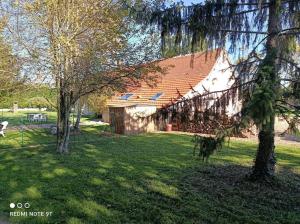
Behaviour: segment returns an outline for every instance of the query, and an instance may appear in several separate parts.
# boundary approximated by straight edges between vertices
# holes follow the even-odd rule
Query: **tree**
[[[24,79],[21,78],[19,74],[19,70],[17,66],[17,58],[13,55],[11,46],[6,42],[5,43],[4,39],[2,35],[0,35],[0,101],[5,101],[6,98],[10,96],[17,91],[21,87],[24,80]]]
[[[79,131],[80,129],[80,123],[82,115],[82,111],[85,105],[86,107],[87,105],[87,100],[88,96],[84,96],[84,97],[79,98],[75,104],[74,111],[76,114],[76,120],[74,126],[74,130]]]
[[[0,106],[0,108],[10,108],[13,104],[14,102],[18,102],[18,106],[22,108],[31,107],[35,106],[36,105],[36,97],[37,99],[38,97],[42,104],[41,105],[42,107],[46,107],[49,109],[54,110],[56,107],[56,90],[46,85],[35,84],[31,83],[23,82],[14,92],[7,95],[1,97]],[[24,91],[26,91],[26,94],[24,94]]]
[[[97,116],[100,112],[101,113],[107,108],[106,104],[108,99],[113,93],[106,92],[102,91],[103,92],[99,93],[96,92],[92,94],[87,95],[89,96],[82,97],[77,101],[75,106],[76,116],[76,120],[74,125],[74,129],[78,131],[79,131],[80,127],[80,122],[82,114],[82,110],[86,105],[88,108],[88,110],[96,114]]]
[[[70,118],[71,109],[80,98],[91,93],[104,91],[107,89],[120,90],[130,83],[134,83],[141,79],[148,79],[147,73],[160,69],[154,64],[145,65],[145,61],[151,59],[154,48],[149,46],[150,40],[130,41],[136,30],[131,30],[132,24],[128,15],[128,10],[124,8],[123,1],[114,1],[104,0],[100,1],[88,0],[80,0],[76,1],[66,0],[59,1],[55,0],[23,0],[12,4],[7,0],[2,6],[2,13],[11,18],[8,28],[12,40],[18,43],[19,51],[22,56],[25,52],[29,62],[28,67],[35,72],[35,80],[46,80],[54,85],[57,91],[57,150],[61,153],[67,153],[68,149],[70,130]]]
[[[43,97],[33,97],[35,98],[30,98],[29,101],[29,105],[30,103],[31,107],[39,108],[40,111],[43,107],[48,108],[51,106],[47,100]]]
[[[176,37],[171,36],[167,36],[165,42],[169,44],[165,44],[164,48],[162,52],[163,54],[162,56],[165,58],[169,58],[177,56],[179,54],[187,54],[192,53],[192,50],[195,52],[200,51],[198,52],[205,50],[206,48],[206,44],[205,42],[198,46],[195,46],[194,49],[192,49],[192,39],[190,36],[189,39],[186,41],[185,41],[179,46],[175,43]]]
[[[80,129],[80,122],[82,114],[82,111],[85,101],[83,98],[80,98],[80,100],[79,98],[75,104],[74,110],[76,110],[73,112],[76,112],[76,120],[74,126],[74,130],[79,131]]]
[[[90,109],[95,113],[102,113],[106,108],[107,110],[107,106],[106,104],[108,99],[111,94],[105,93],[107,94],[101,94],[103,95],[97,94],[92,94],[88,96],[88,100],[87,101]]]
[[[274,148],[274,129],[275,115],[281,113],[299,113],[299,107],[288,102],[289,98],[294,97],[299,98],[300,68],[293,58],[295,49],[295,43],[299,43],[300,25],[300,2],[296,0],[213,0],[185,7],[180,3],[167,8],[159,0],[150,5],[139,4],[131,8],[140,23],[155,24],[160,29],[162,42],[162,50],[166,49],[167,39],[175,35],[175,45],[181,45],[192,37],[192,51],[198,46],[205,41],[208,48],[225,47],[230,44],[229,52],[238,53],[241,47],[250,49],[246,54],[246,59],[237,64],[232,66],[237,74],[235,86],[239,86],[243,100],[242,118],[241,123],[246,124],[252,119],[259,128],[259,143],[251,178],[255,180],[270,177],[273,167],[270,163]],[[291,87],[292,91],[286,91],[287,86]]]

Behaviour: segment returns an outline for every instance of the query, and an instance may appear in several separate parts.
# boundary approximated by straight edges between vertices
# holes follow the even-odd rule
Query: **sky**
[[[184,0],[183,3],[184,1],[184,5],[191,5],[192,3],[196,4],[204,1],[202,0]]]

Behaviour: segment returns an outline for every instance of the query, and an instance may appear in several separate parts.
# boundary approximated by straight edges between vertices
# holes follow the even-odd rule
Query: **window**
[[[119,98],[122,100],[127,100],[132,96],[134,95],[131,93],[127,93],[123,95]]]
[[[156,93],[155,95],[150,98],[150,100],[154,100],[155,101],[156,100],[164,94],[162,93]]]

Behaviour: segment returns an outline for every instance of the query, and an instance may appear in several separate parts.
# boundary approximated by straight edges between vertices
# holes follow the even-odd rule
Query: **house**
[[[229,60],[225,51],[218,49],[211,51],[186,55],[160,60],[157,64],[163,68],[167,68],[166,74],[161,75],[156,86],[150,86],[146,83],[142,83],[124,93],[119,93],[112,97],[107,103],[108,109],[103,114],[104,121],[108,122],[115,128],[115,132],[121,134],[131,134],[143,132],[149,132],[165,128],[165,124],[157,124],[150,117],[160,108],[170,104],[171,102],[175,102],[183,98],[190,98],[197,94],[207,91],[215,91],[227,89],[233,84],[232,73],[230,66]],[[228,115],[233,114],[240,109],[235,105],[230,105],[227,110]]]

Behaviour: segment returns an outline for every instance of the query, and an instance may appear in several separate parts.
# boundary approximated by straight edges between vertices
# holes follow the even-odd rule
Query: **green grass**
[[[9,126],[18,126],[24,124],[26,125],[31,124],[37,124],[42,123],[40,122],[31,122],[27,121],[27,113],[46,113],[48,116],[48,120],[47,122],[41,122],[43,123],[50,123],[48,124],[55,123],[56,121],[56,112],[50,112],[46,111],[40,112],[39,110],[35,111],[20,111],[15,113],[11,112],[2,112],[0,109],[0,120],[9,122]]]
[[[0,137],[0,148],[4,149],[7,148],[15,148],[41,145],[50,144],[54,144],[56,141],[56,135],[52,135],[50,132],[50,129],[44,129],[40,128],[32,129],[28,130],[19,128],[18,130],[6,130],[5,132],[6,138]],[[99,126],[95,125],[96,126],[81,126],[81,133],[75,135],[71,134],[70,139],[71,142],[82,142],[80,143],[95,141],[99,140],[101,136],[101,131],[109,129],[109,126],[103,125]]]
[[[192,156],[191,136],[168,134],[151,134],[136,136],[114,138],[98,136],[99,127],[90,127],[85,133],[94,133],[97,142],[89,143],[73,143],[71,153],[63,156],[56,153],[53,145],[30,148],[0,149],[0,156],[0,217],[7,218],[10,211],[26,211],[25,209],[9,209],[9,202],[28,202],[32,205],[27,211],[43,211],[53,212],[51,217],[12,217],[8,220],[13,223],[32,224],[41,223],[164,223],[300,223],[299,213],[300,147],[286,146],[277,146],[278,168],[276,183],[271,186],[247,182],[243,178],[250,169],[255,152],[256,145],[248,142],[233,141],[210,159],[208,165]],[[30,144],[39,139],[32,137]]]
[[[32,124],[41,124],[39,123],[56,124],[57,112],[42,111],[42,112],[38,110],[34,111],[19,111],[15,113],[11,112],[2,112],[0,108],[0,121],[7,121],[9,122],[9,126],[18,126],[23,124],[27,125]],[[48,121],[46,122],[29,122],[27,119],[27,113],[46,113],[48,116]],[[89,121],[94,120],[95,116],[93,115],[85,115],[81,117],[81,122]],[[72,124],[76,119],[76,113],[73,118],[73,113],[70,118]]]

